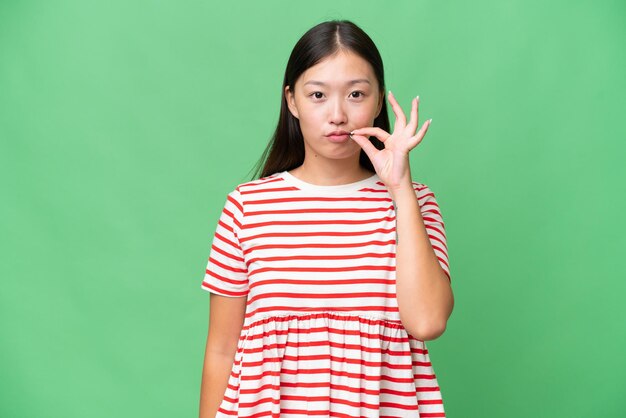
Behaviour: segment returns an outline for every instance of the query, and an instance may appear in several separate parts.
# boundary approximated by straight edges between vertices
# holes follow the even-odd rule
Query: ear
[[[284,91],[287,104],[288,107],[293,116],[297,119],[299,119],[297,108],[295,104],[295,98],[293,93],[290,88],[290,86],[286,86]]]

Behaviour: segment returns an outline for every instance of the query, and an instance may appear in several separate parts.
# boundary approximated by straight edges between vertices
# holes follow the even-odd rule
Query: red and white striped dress
[[[300,180],[285,170],[260,179],[240,184],[228,195],[214,235],[202,289],[229,297],[247,297],[246,315],[227,388],[216,417],[445,417],[441,392],[424,342],[409,335],[399,319],[395,282],[395,208],[386,187],[377,175],[354,183],[331,186],[314,185]],[[442,267],[450,279],[444,223],[434,195],[426,185],[413,182],[430,241]]]

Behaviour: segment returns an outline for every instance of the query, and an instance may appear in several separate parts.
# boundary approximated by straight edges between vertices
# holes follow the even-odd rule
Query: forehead
[[[370,64],[358,55],[351,52],[340,51],[336,54],[327,57],[313,66],[307,69],[301,76],[297,83],[311,87],[324,86],[335,87],[340,87],[357,84],[365,86],[369,85],[374,86],[376,83],[376,78],[373,70]]]

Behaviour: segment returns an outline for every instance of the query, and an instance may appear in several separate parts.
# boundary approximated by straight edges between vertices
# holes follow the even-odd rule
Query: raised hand
[[[418,116],[419,96],[412,100],[411,116],[408,125],[402,109],[390,90],[388,97],[396,118],[392,135],[379,127],[366,127],[353,130],[350,134],[351,138],[360,145],[371,161],[379,177],[389,189],[401,187],[406,182],[411,182],[411,177],[408,152],[419,144],[425,135],[432,120],[426,121],[416,133],[418,122]],[[367,139],[369,135],[377,137],[384,145],[384,150],[379,150]]]

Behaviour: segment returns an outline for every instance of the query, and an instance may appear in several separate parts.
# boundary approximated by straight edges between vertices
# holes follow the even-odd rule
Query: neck
[[[357,161],[344,164],[338,164],[336,160],[325,164],[321,163],[311,164],[305,160],[302,165],[294,169],[289,171],[289,173],[306,182],[318,185],[337,185],[353,183],[370,177],[374,174],[360,165],[357,158]]]

